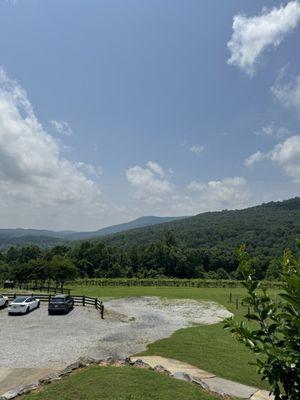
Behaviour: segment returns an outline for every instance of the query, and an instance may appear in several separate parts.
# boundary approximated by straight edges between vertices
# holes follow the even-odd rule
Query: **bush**
[[[254,325],[238,322],[231,318],[226,321],[225,328],[229,328],[234,336],[258,355],[257,360],[258,372],[262,375],[262,379],[268,381],[276,400],[300,400],[300,259],[295,258],[290,251],[286,251],[283,258],[283,279],[285,292],[280,295],[281,301],[277,303],[267,295],[265,290],[259,295],[260,282],[253,280],[249,268],[249,261],[243,247],[240,250],[240,270],[246,275],[244,285],[249,295],[245,300],[253,311],[244,316],[249,320],[254,321]]]

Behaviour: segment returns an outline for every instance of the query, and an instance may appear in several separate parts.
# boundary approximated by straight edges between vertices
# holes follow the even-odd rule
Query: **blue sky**
[[[272,200],[279,200],[299,195],[300,181],[300,134],[299,129],[300,107],[300,1],[277,1],[123,0],[24,0],[8,1],[0,0],[0,181],[0,227],[24,227],[87,230],[125,221],[143,215],[193,215],[204,211],[240,208]]]

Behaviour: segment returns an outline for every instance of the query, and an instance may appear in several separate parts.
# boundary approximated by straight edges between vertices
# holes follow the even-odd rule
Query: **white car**
[[[32,310],[40,307],[40,301],[34,297],[28,296],[29,297],[23,296],[20,297],[18,297],[11,302],[8,307],[8,315],[15,314],[20,314],[18,313],[26,314]]]
[[[4,296],[0,294],[0,307],[3,308],[1,307],[5,307],[7,306],[9,301],[8,297]]]

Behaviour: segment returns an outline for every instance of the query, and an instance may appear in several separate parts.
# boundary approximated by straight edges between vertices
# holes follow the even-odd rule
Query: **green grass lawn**
[[[268,389],[267,383],[261,381],[260,376],[257,374],[255,366],[249,365],[249,362],[254,362],[256,357],[242,344],[233,339],[228,332],[223,330],[223,324],[217,324],[215,325],[205,326],[182,329],[176,332],[169,338],[161,340],[149,345],[148,350],[142,353],[144,355],[158,355],[176,359],[182,361],[186,362],[225,378],[252,386]]]
[[[217,400],[217,398],[199,388],[191,383],[183,382],[162,374],[148,370],[140,369],[129,367],[104,367],[94,366],[74,373],[60,381],[52,383],[41,390],[21,397],[24,400],[104,400],[183,400]]]

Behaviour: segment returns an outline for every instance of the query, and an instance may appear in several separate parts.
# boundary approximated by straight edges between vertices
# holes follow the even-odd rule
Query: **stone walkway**
[[[262,390],[218,377],[213,374],[195,367],[186,363],[172,359],[156,356],[142,356],[138,357],[131,357],[132,361],[142,360],[146,364],[153,368],[160,366],[169,372],[175,378],[188,381],[191,381],[199,385],[206,390],[220,395],[253,400],[272,400],[275,398],[269,395],[267,391]]]

